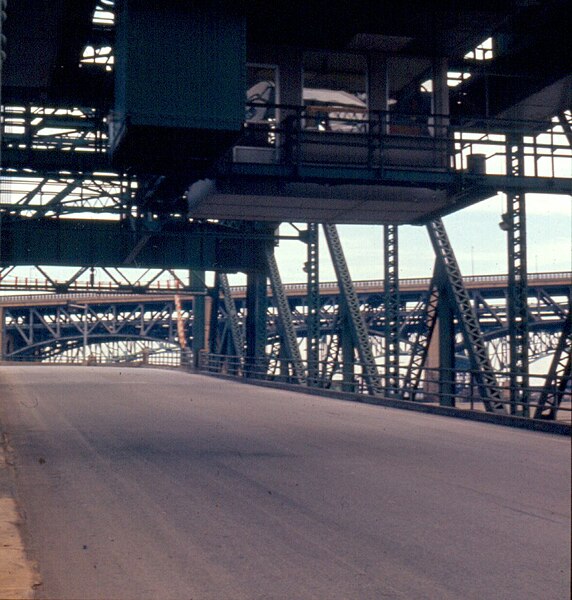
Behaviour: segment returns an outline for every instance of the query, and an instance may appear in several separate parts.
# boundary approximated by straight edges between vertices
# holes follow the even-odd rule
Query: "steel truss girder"
[[[347,315],[347,322],[354,346],[357,351],[363,373],[363,377],[369,393],[374,394],[380,392],[382,387],[372,351],[367,328],[363,316],[360,312],[358,298],[349,271],[337,230],[336,226],[331,224],[323,224],[323,228],[339,286],[343,306]]]
[[[400,304],[398,263],[398,225],[384,225],[384,293],[385,315],[385,388],[388,393],[395,393],[399,390],[400,382],[399,378],[400,374]]]
[[[489,412],[505,412],[494,372],[490,363],[486,348],[476,315],[472,306],[455,256],[443,223],[441,219],[435,219],[426,226],[440,267],[445,275],[444,280],[454,306],[471,364],[485,408]]]
[[[273,296],[277,306],[280,326],[281,339],[283,343],[285,351],[281,356],[281,360],[291,363],[293,370],[293,377],[297,382],[302,384],[306,383],[306,376],[295,330],[292,321],[292,315],[288,300],[284,290],[275,256],[272,248],[268,248],[266,257],[268,269],[268,273],[271,284]]]
[[[565,392],[570,385],[572,380],[572,300],[569,306],[568,312],[554,356],[533,418],[555,420],[557,412]]]
[[[160,342],[167,342],[174,345],[178,343],[177,328],[177,312],[173,300],[151,300],[147,303],[138,302],[131,304],[125,297],[121,305],[110,303],[85,303],[81,305],[68,305],[53,307],[4,307],[4,321],[1,325],[5,336],[10,336],[12,351],[7,354],[6,358],[28,355],[34,353],[42,357],[55,344],[69,345],[86,341],[90,344],[106,343],[114,339],[143,339]],[[187,304],[181,316],[186,324],[185,330],[189,329],[188,325],[191,321],[190,308]]]

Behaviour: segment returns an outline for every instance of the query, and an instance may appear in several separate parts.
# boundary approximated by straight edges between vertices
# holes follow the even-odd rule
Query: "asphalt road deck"
[[[570,582],[570,440],[565,437],[245,385],[171,370],[25,366],[0,368],[0,421],[10,443],[28,553],[38,562],[42,583],[36,594],[44,598],[201,599],[498,599],[569,599]]]

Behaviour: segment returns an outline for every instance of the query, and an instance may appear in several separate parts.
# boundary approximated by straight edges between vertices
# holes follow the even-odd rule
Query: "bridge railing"
[[[434,405],[447,406],[476,411],[484,411],[482,384],[478,384],[477,372],[466,369],[443,370],[426,368],[414,386],[407,380],[404,368],[398,377],[393,377],[390,383],[378,389],[375,395],[398,400]],[[224,375],[249,380],[260,380],[291,384],[299,384],[291,361],[283,358],[272,358],[258,359],[207,353],[200,353],[199,370],[207,373]],[[534,418],[544,390],[543,377],[536,378],[536,384],[525,387],[511,388],[511,377],[509,372],[497,373],[497,384],[487,386],[496,389],[507,414],[513,414],[527,418]],[[359,362],[354,363],[354,375],[344,377],[344,364],[340,361],[334,365],[321,362],[315,370],[316,376],[307,378],[306,385],[311,387],[366,395],[368,391]],[[562,393],[560,406],[556,412],[557,420],[570,423],[572,419],[572,390],[570,386]],[[380,381],[385,381],[386,377],[380,376]]]
[[[86,355],[80,353],[55,356],[45,360],[43,364],[138,367],[154,367],[196,369],[200,372],[225,376],[250,381],[266,381],[355,394],[368,395],[368,387],[363,377],[360,363],[353,363],[354,370],[351,376],[341,360],[333,364],[322,361],[311,370],[315,375],[306,377],[305,382],[301,384],[290,360],[276,357],[254,358],[200,352],[196,364],[190,351],[183,351],[179,349],[162,349],[154,352],[146,350],[114,356],[104,356],[91,352]],[[477,384],[477,373],[467,369],[442,370],[436,369],[425,369],[418,381],[413,384],[406,377],[403,369],[389,381],[381,375],[379,380],[386,383],[376,391],[372,398],[379,397],[426,405],[454,407],[460,409],[483,412],[482,384]],[[557,388],[545,390],[543,378],[530,376],[537,384],[526,387],[511,388],[510,372],[497,373],[495,387],[499,391],[500,403],[504,405],[506,413],[536,420],[538,408],[551,408],[540,403],[544,392],[558,393]],[[570,384],[561,393],[561,401],[556,411],[541,418],[572,424],[572,388]],[[19,358],[19,362],[36,362],[33,356]],[[306,374],[308,365],[304,362]]]

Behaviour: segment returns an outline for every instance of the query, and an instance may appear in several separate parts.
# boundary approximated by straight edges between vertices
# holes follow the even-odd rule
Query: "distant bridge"
[[[166,294],[157,289],[141,294],[95,291],[80,293],[0,296],[1,337],[4,360],[51,360],[66,353],[94,352],[104,344],[135,345],[140,349],[147,344],[154,344],[163,349],[191,346],[194,336],[194,306],[197,298],[206,295],[183,290]],[[572,272],[530,274],[528,288],[529,302],[530,360],[550,354],[556,348],[571,296]],[[493,362],[498,370],[506,369],[508,364],[507,278],[502,275],[478,275],[464,278]],[[429,292],[430,278],[412,278],[400,280],[400,343],[402,356],[410,353],[421,324],[421,317]],[[383,354],[383,338],[385,325],[384,284],[381,280],[354,281],[362,314],[366,322],[374,354],[379,359]],[[320,333],[322,341],[321,356],[325,358],[328,344],[341,328],[339,286],[334,282],[320,283]],[[228,347],[232,325],[224,301],[224,292],[209,291],[205,293],[218,318],[211,318],[210,350],[218,354]],[[307,312],[306,285],[296,283],[283,285],[299,346],[303,345],[307,334],[306,318]],[[234,305],[238,327],[244,332],[246,317],[246,286],[231,286],[226,301]],[[280,324],[273,295],[269,288],[269,307],[267,313],[267,343],[269,350],[280,341]],[[455,350],[460,364],[466,363],[462,340],[458,339]],[[178,311],[176,297],[181,304]]]

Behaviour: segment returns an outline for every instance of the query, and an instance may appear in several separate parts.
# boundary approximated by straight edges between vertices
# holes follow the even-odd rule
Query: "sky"
[[[444,222],[463,275],[502,274],[507,273],[507,234],[499,228],[500,216],[506,209],[506,200],[503,195],[498,195],[443,218]],[[527,194],[526,198],[528,255],[528,272],[572,271],[572,196]],[[359,226],[339,225],[338,229],[352,278],[356,280],[383,278],[383,227],[367,225]],[[400,226],[399,231],[399,274],[400,278],[430,277],[433,269],[434,255],[426,229],[422,226]],[[306,250],[305,245],[297,241],[283,240],[275,251],[283,282],[304,282],[307,275],[302,271]],[[320,245],[320,280],[331,281],[335,279],[325,240],[321,234]],[[294,234],[292,227],[284,224],[280,231],[284,234]],[[235,276],[230,281],[238,283],[240,276]]]

